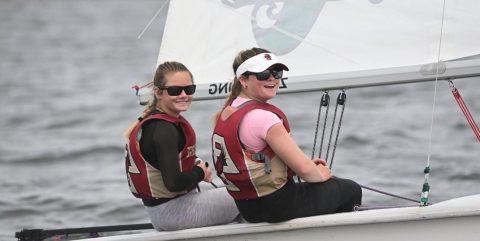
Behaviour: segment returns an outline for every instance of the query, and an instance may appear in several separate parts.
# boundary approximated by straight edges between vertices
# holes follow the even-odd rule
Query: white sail
[[[389,69],[401,66],[415,66],[405,69],[423,80],[426,72],[421,72],[422,65],[436,62],[440,59],[444,61],[480,54],[480,29],[478,25],[480,21],[480,6],[474,0],[447,0],[444,13],[442,0],[329,0],[316,1],[304,0],[290,1],[216,0],[171,0],[158,59],[159,63],[168,60],[175,60],[185,63],[191,70],[199,87],[195,99],[206,99],[224,96],[228,91],[227,84],[234,78],[231,65],[236,54],[241,50],[256,46],[268,49],[280,56],[291,69],[286,75],[287,79],[280,91],[304,91],[314,89],[327,88],[321,80],[338,78],[345,79],[345,72],[352,72],[346,76],[374,76],[380,71],[381,75],[394,75],[393,78],[404,80],[399,69]],[[478,75],[478,61],[464,61],[473,68],[462,69],[465,76]],[[426,78],[431,79],[435,71],[430,70]],[[313,87],[310,82],[312,79],[319,83]],[[441,48],[439,53],[440,37],[441,35]]]

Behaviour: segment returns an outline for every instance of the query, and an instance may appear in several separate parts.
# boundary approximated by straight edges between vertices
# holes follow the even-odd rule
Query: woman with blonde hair
[[[211,171],[206,163],[197,158],[195,151],[196,139],[194,130],[189,123],[180,113],[186,111],[189,107],[196,89],[191,72],[182,64],[177,62],[164,62],[158,66],[154,78],[153,99],[140,118],[126,133],[127,142],[125,163],[129,187],[134,196],[141,199],[155,229],[161,231],[191,228],[222,224],[231,222],[239,215],[233,200],[228,194],[225,188],[221,188],[197,192],[195,188],[200,181],[212,182]]]
[[[288,67],[279,61],[275,55],[264,49],[258,48],[252,48],[239,53],[233,62],[233,71],[235,75],[232,91],[222,110],[215,116],[216,122],[212,140],[212,147],[217,175],[222,179],[244,219],[250,222],[278,222],[296,218],[330,213],[352,211],[355,205],[360,205],[362,194],[360,186],[356,183],[350,180],[333,177],[324,160],[320,159],[312,160],[305,155],[291,137],[289,124],[286,115],[278,108],[266,102],[275,97],[284,71],[289,71]],[[299,176],[306,182],[296,184],[291,177],[295,174]]]

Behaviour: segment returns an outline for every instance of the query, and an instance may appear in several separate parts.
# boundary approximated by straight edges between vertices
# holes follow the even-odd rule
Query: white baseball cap
[[[249,72],[258,73],[263,71],[274,65],[277,65],[284,70],[289,70],[287,66],[284,64],[280,62],[280,61],[274,54],[270,53],[260,53],[248,59],[241,64],[238,68],[235,74],[236,74],[237,79],[238,78],[243,74],[248,71]]]

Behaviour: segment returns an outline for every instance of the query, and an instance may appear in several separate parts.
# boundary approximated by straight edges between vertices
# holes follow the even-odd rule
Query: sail
[[[232,61],[239,51],[256,46],[270,50],[277,55],[289,66],[290,70],[282,81],[280,92],[296,91],[335,87],[340,82],[360,82],[364,85],[387,78],[400,79],[411,78],[415,79],[435,76],[437,65],[422,65],[467,57],[480,54],[480,29],[478,25],[480,21],[480,5],[473,0],[447,0],[444,5],[444,0],[323,0],[315,1],[307,0],[285,1],[259,0],[170,0],[163,37],[160,47],[158,63],[170,60],[183,62],[192,72],[198,88],[196,99],[207,99],[225,96],[228,92],[228,83],[233,79]],[[458,73],[457,66],[467,76],[475,76],[480,70],[480,62],[475,58],[471,60],[464,60],[460,66],[443,63],[439,67],[439,74]],[[323,83],[323,85],[312,86],[313,82]]]

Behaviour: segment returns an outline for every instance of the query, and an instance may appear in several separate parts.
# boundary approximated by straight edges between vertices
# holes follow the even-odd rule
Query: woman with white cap
[[[249,222],[278,222],[296,218],[330,213],[352,211],[354,206],[361,204],[362,191],[358,184],[350,180],[333,177],[324,160],[318,159],[311,160],[301,150],[289,134],[290,130],[288,121],[284,113],[276,107],[266,102],[275,97],[284,70],[289,70],[287,66],[279,61],[275,55],[264,49],[258,48],[253,48],[239,53],[235,59],[233,65],[235,76],[230,95],[221,111],[215,117],[216,122],[212,140],[212,148],[217,174],[225,184],[229,193],[233,197],[238,208],[243,217]],[[292,177],[296,174],[306,181],[302,183],[295,183]]]

